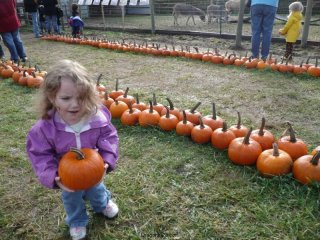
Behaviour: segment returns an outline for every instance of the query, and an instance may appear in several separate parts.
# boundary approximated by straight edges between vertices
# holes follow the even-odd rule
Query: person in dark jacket
[[[58,33],[61,34],[61,25],[63,24],[61,24],[63,20],[62,17],[63,19],[63,10],[58,6],[56,7],[57,21]]]
[[[50,34],[52,33],[52,29],[57,34],[58,34],[57,17],[56,8],[58,5],[58,4],[57,0],[39,0],[38,3],[39,5],[43,5],[44,7],[44,14],[45,16],[47,33]]]
[[[8,49],[10,53],[12,61],[17,62],[21,59],[22,61],[26,61],[27,57],[26,56],[25,49],[19,33],[19,28],[21,24],[18,18],[16,8],[16,0],[1,0],[0,9],[0,33],[2,37],[4,44]]]
[[[41,37],[41,36],[39,32],[39,22],[38,9],[38,5],[36,1],[37,0],[24,0],[24,6],[25,12],[29,13],[31,15],[32,19],[33,32],[35,37],[37,38]]]
[[[39,21],[40,30],[41,34],[47,33],[46,32],[45,16],[44,13],[44,7],[45,6],[41,5],[38,7]]]

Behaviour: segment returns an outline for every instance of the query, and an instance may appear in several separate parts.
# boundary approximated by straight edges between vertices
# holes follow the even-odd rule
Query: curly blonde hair
[[[55,106],[53,105],[51,100],[55,98],[57,93],[60,88],[62,80],[67,78],[72,80],[76,85],[79,92],[79,95],[82,101],[81,102],[85,110],[85,115],[88,116],[96,113],[98,108],[101,106],[101,101],[96,90],[96,84],[89,76],[87,69],[81,65],[77,62],[69,60],[61,60],[51,67],[42,84],[38,92],[38,95],[36,99],[36,105],[39,117],[43,119],[47,119],[50,118],[49,111],[51,110],[55,110]]]
[[[304,7],[301,2],[297,1],[293,2],[289,5],[289,11],[291,12],[295,12],[300,11],[298,12],[303,12],[304,8]]]

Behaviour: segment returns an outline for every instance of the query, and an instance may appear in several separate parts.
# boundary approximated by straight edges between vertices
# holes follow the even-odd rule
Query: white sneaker
[[[86,235],[86,227],[73,227],[71,228],[70,229],[70,235],[72,238],[72,240],[77,240],[84,239]]]
[[[107,207],[102,211],[103,215],[110,219],[112,219],[116,217],[117,217],[119,210],[117,205],[110,199],[108,202]]]

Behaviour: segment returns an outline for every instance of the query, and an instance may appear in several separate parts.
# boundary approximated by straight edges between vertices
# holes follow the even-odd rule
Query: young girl
[[[284,35],[286,35],[286,51],[284,57],[285,59],[292,60],[293,45],[299,37],[301,28],[301,21],[303,17],[302,13],[304,8],[301,2],[297,1],[292,3],[289,6],[289,10],[290,14],[289,14],[287,22],[283,28],[279,30],[279,34]]]
[[[84,28],[84,23],[80,17],[79,14],[79,8],[78,4],[74,3],[72,5],[72,15],[69,19],[68,21],[70,26],[72,27],[72,36],[75,38],[80,36],[83,26]]]
[[[89,200],[92,207],[95,212],[104,214],[107,218],[113,218],[117,216],[118,212],[118,207],[111,199],[111,194],[106,188],[103,181],[87,190],[83,191],[74,191],[63,186],[58,175],[58,169],[59,161],[64,154],[69,151],[71,147],[95,149],[102,157],[105,163],[106,173],[115,169],[118,156],[118,137],[117,132],[111,121],[111,116],[108,110],[102,105],[95,89],[95,84],[84,67],[76,62],[68,60],[62,60],[52,67],[48,73],[39,91],[38,107],[40,118],[28,133],[26,147],[29,158],[36,175],[41,184],[48,188],[53,189],[60,188],[62,191],[62,199],[66,213],[66,222],[70,229],[70,236],[75,240],[84,238],[86,234],[86,226],[88,223],[88,217],[84,200]]]

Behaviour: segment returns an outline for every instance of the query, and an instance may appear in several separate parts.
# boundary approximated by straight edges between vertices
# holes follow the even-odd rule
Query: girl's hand
[[[74,190],[67,188],[69,187],[64,186],[60,180],[60,179],[59,175],[58,177],[55,177],[55,181],[56,183],[60,188],[61,189],[65,191],[72,192],[76,192]]]
[[[110,166],[107,164],[105,164],[104,167],[105,170],[103,175],[100,181],[99,182],[99,183],[103,182],[103,180],[106,174],[107,168]]]

